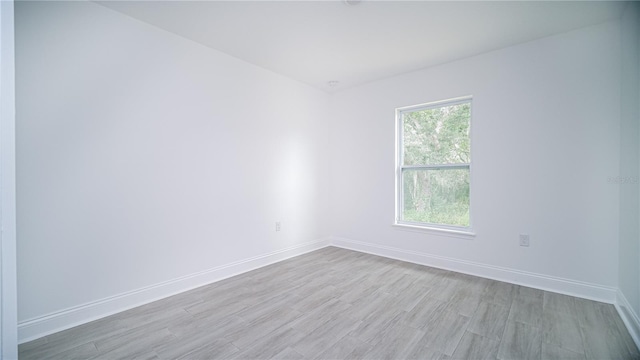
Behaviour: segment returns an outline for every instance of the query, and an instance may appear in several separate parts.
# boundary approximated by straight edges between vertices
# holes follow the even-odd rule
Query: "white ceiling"
[[[355,6],[339,1],[108,1],[99,3],[107,7],[251,63],[327,91],[334,91],[395,75],[471,56],[485,52],[621,17],[626,3],[611,1],[545,1],[479,1],[467,2],[445,1],[362,1]],[[340,81],[336,87],[329,86],[328,81]]]

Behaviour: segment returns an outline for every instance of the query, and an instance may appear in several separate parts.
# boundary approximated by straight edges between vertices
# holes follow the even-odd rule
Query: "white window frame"
[[[427,165],[403,165],[403,115],[406,113],[443,107],[466,103],[470,103],[470,127],[469,131],[470,153],[472,153],[473,143],[471,138],[471,134],[473,114],[473,105],[472,96],[461,97],[399,108],[396,109],[396,169],[395,186],[396,190],[395,199],[395,221],[393,225],[405,230],[432,232],[441,235],[446,235],[465,238],[471,238],[476,235],[472,230],[472,163],[441,164]],[[402,173],[406,170],[436,170],[439,169],[469,169],[469,226],[466,227],[442,224],[428,223],[410,221],[402,220],[402,214],[404,197],[403,190]]]

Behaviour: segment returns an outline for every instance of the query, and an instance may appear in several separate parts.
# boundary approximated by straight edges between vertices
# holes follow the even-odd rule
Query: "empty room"
[[[0,1],[1,59],[0,183],[2,199],[2,359],[640,359],[640,3],[629,1],[390,1],[359,0],[285,1]]]

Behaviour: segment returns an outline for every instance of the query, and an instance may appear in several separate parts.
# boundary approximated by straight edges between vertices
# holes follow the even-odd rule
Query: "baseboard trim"
[[[640,319],[622,292],[618,288],[617,293],[617,298],[615,306],[620,316],[628,330],[634,342],[639,349],[640,347]]]
[[[20,344],[60,331],[161,299],[281,261],[329,246],[334,246],[342,248],[433,267],[569,295],[609,303],[614,304],[637,346],[640,347],[640,319],[629,304],[623,293],[619,289],[539,274],[413,251],[337,237],[331,237],[313,241],[227,264],[172,280],[69,308],[18,323],[18,340]]]
[[[549,291],[598,301],[612,304],[616,303],[616,288],[604,286],[528,272],[479,263],[408,250],[368,243],[337,237],[333,237],[330,245],[347,249],[423,265],[506,282]]]
[[[170,296],[269,265],[286,259],[323,248],[330,245],[330,238],[325,238],[305,243],[227,264],[157,284],[76,306],[18,323],[18,340],[20,344],[60,331],[114,314]]]

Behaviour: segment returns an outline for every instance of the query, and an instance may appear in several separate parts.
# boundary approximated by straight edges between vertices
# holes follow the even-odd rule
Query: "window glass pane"
[[[470,119],[470,102],[430,109],[403,113],[402,119],[403,133],[403,165],[427,165],[461,163],[470,163],[470,143],[469,139]]]
[[[402,171],[403,198],[402,220],[407,221],[467,227],[469,226],[469,168],[464,169],[412,170],[406,169]]]

